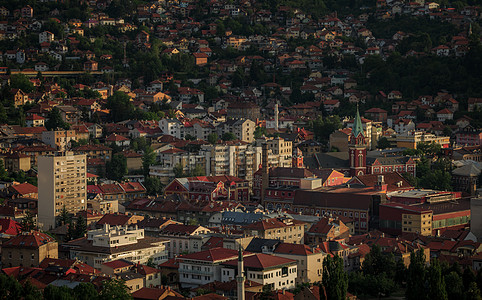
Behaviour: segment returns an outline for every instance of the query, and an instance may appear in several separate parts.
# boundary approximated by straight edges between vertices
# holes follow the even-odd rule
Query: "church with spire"
[[[357,106],[357,110],[352,131],[349,140],[349,147],[348,151],[349,155],[350,175],[353,176],[364,175],[367,171],[366,159],[367,153],[367,143],[359,111]]]

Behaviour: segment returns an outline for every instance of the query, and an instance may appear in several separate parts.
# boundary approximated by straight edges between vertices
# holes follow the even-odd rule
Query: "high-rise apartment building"
[[[45,230],[55,227],[55,217],[59,215],[64,206],[68,212],[74,214],[81,210],[85,210],[87,205],[86,186],[86,155],[74,155],[70,152],[59,153],[55,155],[44,156],[40,156],[38,160],[38,189],[39,193],[38,206],[38,217],[39,225]]]

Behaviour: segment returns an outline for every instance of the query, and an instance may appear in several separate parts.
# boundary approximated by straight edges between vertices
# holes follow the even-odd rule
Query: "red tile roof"
[[[21,234],[21,225],[17,222],[14,220],[6,218],[2,219],[0,219],[0,233],[10,235],[18,235],[20,232]]]
[[[315,253],[319,253],[322,251],[318,248],[311,248],[307,245],[302,244],[282,243],[280,243],[276,248],[274,252],[275,253],[285,254],[300,255],[310,255]]]
[[[134,265],[134,263],[127,260],[121,259],[120,259],[112,261],[101,264],[112,269],[116,269],[128,267]]]
[[[189,254],[179,256],[178,259],[183,260],[181,259],[197,260],[213,262],[224,261],[236,258],[237,260],[238,255],[238,251],[230,249],[222,248],[214,248],[207,250]],[[245,256],[247,253],[246,251],[243,255]]]
[[[260,269],[264,269],[276,267],[281,266],[288,264],[295,264],[296,260],[265,254],[261,253],[257,253],[249,256],[244,256],[243,259],[245,268]],[[236,257],[235,259],[224,262],[225,265],[237,266],[238,260]]]
[[[128,215],[118,214],[105,214],[97,223],[97,225],[101,225],[108,224],[112,226],[126,226],[131,218],[132,217]]]
[[[178,297],[182,297],[182,295],[169,288],[152,288],[144,287],[131,294],[134,299],[142,299],[151,300],[166,299],[165,295],[168,295]]]
[[[244,229],[255,230],[265,230],[275,228],[281,228],[285,227],[298,225],[302,224],[302,222],[292,219],[288,220],[289,223],[286,223],[276,218],[269,218],[271,219],[267,219],[263,220],[244,226]]]
[[[196,231],[201,226],[197,225],[193,225],[175,224],[169,224],[161,230],[161,234],[183,234],[190,235]]]
[[[36,249],[43,245],[48,243],[55,242],[53,238],[46,234],[37,231],[33,231],[28,233],[24,233],[10,239],[4,243],[3,243],[2,247],[28,248],[32,248]]]
[[[9,187],[9,190],[18,194],[23,195],[27,195],[33,193],[38,193],[38,188],[35,186],[29,183],[21,183],[23,184],[14,185]]]

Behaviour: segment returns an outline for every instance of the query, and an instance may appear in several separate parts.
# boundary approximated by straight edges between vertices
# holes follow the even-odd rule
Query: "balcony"
[[[213,276],[213,272],[207,271],[198,270],[186,269],[182,269],[181,268],[180,273],[194,274],[199,275],[204,275]]]

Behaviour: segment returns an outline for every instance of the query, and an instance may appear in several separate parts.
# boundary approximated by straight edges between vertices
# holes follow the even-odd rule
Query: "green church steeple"
[[[363,137],[364,136],[364,132],[362,123],[361,118],[359,112],[358,106],[357,104],[357,109],[355,119],[354,121],[353,132],[354,137],[356,138],[361,133]]]

